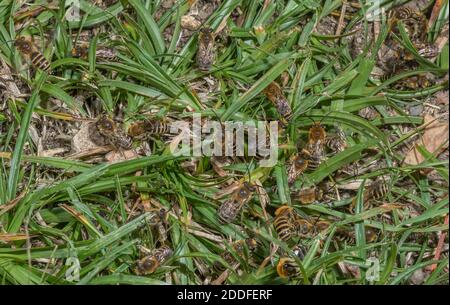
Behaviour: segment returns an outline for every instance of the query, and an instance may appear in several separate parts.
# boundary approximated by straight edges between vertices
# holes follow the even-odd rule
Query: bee
[[[172,256],[173,252],[169,247],[165,245],[161,247],[154,250],[150,255],[143,258],[137,262],[137,267],[136,272],[140,275],[147,275],[152,273],[171,256]]]
[[[321,232],[325,230],[330,226],[329,222],[324,220],[313,223],[306,219],[300,217],[293,209],[293,208],[286,205],[279,207],[275,212],[275,217],[273,223],[278,236],[281,240],[286,242],[295,236],[309,238],[316,235]]]
[[[196,57],[197,67],[198,65],[199,70],[204,71],[209,71],[215,60],[216,55],[215,44],[215,38],[212,29],[208,28],[202,28],[199,33],[199,45]]]
[[[311,238],[312,237],[326,230],[330,225],[331,224],[327,221],[323,220],[312,223],[306,219],[298,218],[295,225],[297,230],[297,234],[301,237]]]
[[[303,149],[300,153],[293,157],[288,170],[287,176],[289,185],[292,185],[300,174],[301,174],[308,168],[309,164],[309,160],[311,159],[311,155],[307,150]]]
[[[159,241],[162,243],[166,241],[167,239],[167,232],[166,228],[167,222],[167,212],[168,211],[163,208],[159,209],[155,209],[154,213],[151,216],[149,220],[149,224],[152,226],[157,228],[159,236]]]
[[[244,257],[245,253],[245,247],[246,245],[248,249],[251,253],[252,252],[257,249],[257,242],[255,239],[251,238],[246,238],[248,239],[236,241],[232,246],[237,255],[241,256],[239,257]],[[225,251],[221,256],[221,258],[231,266],[236,265],[237,261],[231,252],[227,251]],[[216,261],[213,266],[217,273],[222,272],[225,270],[225,266],[221,263],[218,261]]]
[[[293,208],[286,205],[279,207],[275,212],[275,216],[273,222],[275,229],[280,240],[285,241],[285,242],[289,240],[294,236],[295,236],[297,232],[296,221],[297,216]]]
[[[308,169],[313,170],[317,169],[320,165],[322,161],[324,153],[324,148],[326,136],[326,132],[324,128],[319,122],[315,122],[308,132],[308,141],[305,150],[310,153],[308,165]]]
[[[428,30],[428,24],[427,18],[421,11],[417,9],[413,9],[406,7],[401,7],[394,10],[393,16],[390,21],[391,25],[396,25],[400,20],[404,25],[406,30],[410,38],[413,43],[417,41],[426,41],[426,34]],[[394,29],[393,33],[398,34],[396,29]]]
[[[302,189],[297,192],[293,194],[294,199],[299,201],[300,203],[305,205],[310,204],[314,202],[323,198],[323,194],[324,194],[323,190],[318,187],[314,186],[311,187]]]
[[[95,123],[90,125],[89,133],[90,139],[97,145],[101,146],[109,144],[125,149],[130,149],[132,145],[132,138],[122,131],[121,129],[117,128],[116,123],[112,119],[105,115],[102,115],[97,119]]]
[[[396,8],[389,13],[389,23],[391,27],[397,24],[399,21],[406,22],[406,26],[407,25],[414,22],[417,23],[418,21],[422,21],[427,18],[418,10],[412,10],[411,8],[403,6],[403,7]]]
[[[23,35],[14,41],[14,45],[19,51],[23,55],[29,58],[33,67],[40,69],[45,72],[50,73],[50,64],[48,60],[44,56],[41,52],[40,53],[30,40],[27,40]]]
[[[281,117],[285,120],[289,122],[292,117],[293,113],[291,108],[287,99],[284,95],[282,91],[280,86],[275,82],[271,82],[263,91],[266,96],[272,103],[276,108]]]
[[[266,131],[266,135],[265,140],[262,136],[258,135],[257,141],[260,143],[263,143],[259,141],[261,141],[264,139],[264,146],[260,148],[262,148],[266,150],[266,152],[262,152],[259,148],[256,152],[255,155],[251,157],[258,161],[263,160],[267,160],[268,156],[268,153],[270,149],[269,143],[275,139],[271,137],[275,135],[271,132],[269,125],[265,124]],[[280,122],[278,122],[278,138],[281,138],[283,133],[283,124]],[[247,157],[248,155],[248,149],[247,151]],[[249,133],[246,134],[249,135]]]
[[[281,257],[276,267],[278,275],[283,278],[289,278],[296,277],[300,275],[300,269],[298,265],[294,259],[287,257]]]
[[[247,182],[244,182],[241,187],[240,187],[232,194],[231,198],[220,205],[217,211],[219,220],[223,224],[227,224],[233,222],[244,205],[251,199],[253,194],[255,191],[255,186],[254,186]]]
[[[151,119],[149,120],[145,120],[136,122],[131,125],[128,130],[128,134],[133,137],[135,137],[140,136],[144,134],[150,136],[157,135],[161,135],[170,133],[170,126],[168,123],[157,120]]]

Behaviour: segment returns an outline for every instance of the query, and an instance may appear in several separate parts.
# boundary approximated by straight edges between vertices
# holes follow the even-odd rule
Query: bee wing
[[[199,49],[201,53],[205,58],[212,59],[214,58],[214,54],[215,54],[214,50],[214,46],[213,42],[210,42],[206,44],[200,44],[200,45]]]
[[[322,140],[318,140],[307,144],[307,149],[311,154],[315,156],[319,156],[323,155],[324,151],[324,143]]]
[[[295,175],[296,173],[295,164],[294,163],[290,164],[290,165],[288,169],[288,174],[287,172],[288,179],[292,179]]]

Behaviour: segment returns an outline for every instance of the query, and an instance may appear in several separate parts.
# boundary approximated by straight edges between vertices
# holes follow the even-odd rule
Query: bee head
[[[376,240],[378,235],[376,231],[372,228],[366,228],[365,231],[365,236],[366,242],[372,242]]]
[[[207,44],[208,43],[213,40],[214,40],[213,31],[211,28],[207,27],[200,29],[199,38],[200,40]]]
[[[248,182],[244,182],[244,187],[250,192],[255,192],[256,190],[256,186]]]
[[[26,40],[27,39],[23,36],[22,36],[15,40],[14,45],[18,48],[23,52],[25,53],[33,51],[32,50],[32,46],[30,42]]]
[[[205,27],[201,29],[200,32],[205,35],[212,35],[213,31],[212,29],[208,27]]]
[[[307,233],[311,232],[312,226],[308,221],[302,219],[298,219],[296,225],[297,229],[299,234],[304,235],[309,234]]]
[[[245,198],[246,197],[250,195],[251,191],[249,187],[247,187],[244,183],[244,187],[240,188],[238,192],[239,197]]]
[[[302,168],[306,166],[307,165],[306,162],[308,161],[303,158],[301,156],[299,159],[298,157],[295,161],[295,167],[298,168]]]

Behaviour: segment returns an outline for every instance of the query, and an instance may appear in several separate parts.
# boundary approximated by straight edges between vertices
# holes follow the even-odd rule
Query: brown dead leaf
[[[448,147],[449,133],[449,127],[448,122],[440,122],[431,115],[427,114],[424,117],[424,122],[425,130],[423,134],[416,142],[413,149],[408,152],[405,158],[404,163],[411,165],[417,165],[423,162],[425,159],[422,155],[417,148],[418,145],[423,145],[427,150],[435,155],[437,155],[444,149]]]
[[[97,149],[99,146],[92,142],[90,138],[89,131],[92,122],[83,122],[80,127],[80,128],[77,133],[73,136],[71,144],[73,153],[78,153],[83,151],[87,151],[95,149]]]
[[[429,17],[427,28],[430,29],[436,21],[439,16],[439,14],[445,1],[443,0],[436,0],[436,1],[432,10],[432,12],[430,18]]]
[[[130,150],[115,150],[111,151],[105,155],[105,160],[110,163],[113,163],[122,161],[135,159],[139,157],[139,156],[134,148]]]

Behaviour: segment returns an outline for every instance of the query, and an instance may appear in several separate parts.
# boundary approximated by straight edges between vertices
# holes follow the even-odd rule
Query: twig
[[[345,0],[344,0],[341,8],[341,12],[339,18],[338,24],[336,30],[335,35],[338,36],[340,35],[344,25],[344,22],[347,5],[347,1]]]

